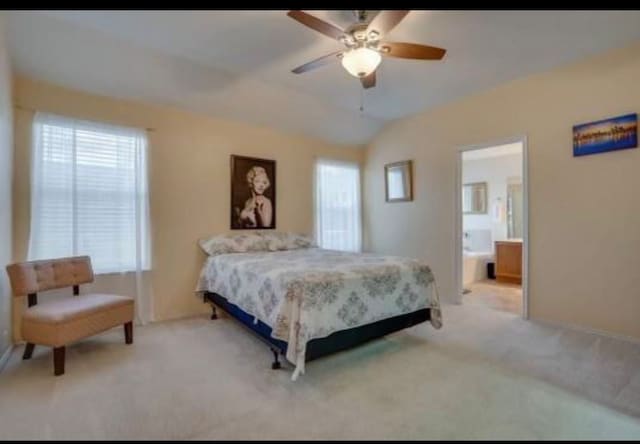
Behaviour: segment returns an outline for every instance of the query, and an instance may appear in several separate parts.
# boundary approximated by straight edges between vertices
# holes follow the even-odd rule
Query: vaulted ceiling
[[[213,115],[305,134],[339,144],[365,144],[389,121],[419,112],[514,79],[550,69],[640,39],[640,11],[413,11],[387,36],[388,40],[414,42],[445,48],[448,52],[442,61],[422,61],[384,58],[377,72],[377,87],[363,91],[358,80],[347,73],[338,62],[301,75],[292,74],[290,69],[342,47],[340,43],[315,32],[286,16],[286,11],[226,11],[19,11],[5,12],[9,36],[9,48],[16,71],[31,77],[94,93],[171,105]],[[307,11],[344,28],[356,20],[352,11]],[[364,111],[359,111],[363,99]]]

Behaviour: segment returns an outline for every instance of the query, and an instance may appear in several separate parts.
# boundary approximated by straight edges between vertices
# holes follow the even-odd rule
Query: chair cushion
[[[134,306],[133,298],[124,296],[105,294],[87,294],[75,297],[69,297],[52,302],[44,303],[29,308],[23,313],[22,333],[25,340],[32,343],[45,345],[60,346],[97,333],[133,320]]]
[[[133,299],[125,296],[106,294],[87,294],[75,297],[69,297],[55,301],[44,303],[28,308],[23,315],[23,319],[49,323],[59,323],[86,316],[96,312],[120,305],[127,304],[133,304]]]

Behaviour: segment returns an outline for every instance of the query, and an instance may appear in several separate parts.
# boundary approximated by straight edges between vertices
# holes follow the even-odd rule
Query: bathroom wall
[[[506,211],[507,203],[507,185],[510,178],[518,178],[522,181],[522,154],[513,154],[482,159],[463,160],[462,177],[463,183],[487,182],[487,214],[463,214],[463,231],[470,232],[470,236],[474,236],[473,230],[489,230],[491,234],[490,251],[493,251],[493,242],[507,239],[508,235]],[[503,211],[496,213],[495,204],[502,204]]]

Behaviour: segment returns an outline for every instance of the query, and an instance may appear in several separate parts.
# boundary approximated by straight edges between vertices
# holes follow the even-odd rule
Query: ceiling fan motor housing
[[[367,17],[367,11],[365,10],[355,10],[354,13],[355,16],[359,23],[360,22],[365,22]]]
[[[378,44],[379,33],[374,30],[367,32],[367,24],[357,23],[348,28],[340,39],[341,42],[349,49],[355,49],[361,47],[366,47],[370,49],[377,50]]]

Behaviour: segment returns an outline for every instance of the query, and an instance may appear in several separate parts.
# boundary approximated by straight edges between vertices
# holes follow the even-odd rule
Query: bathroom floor
[[[502,283],[498,283],[493,280],[484,280],[469,284],[465,287],[470,291],[464,295],[464,302],[482,305],[495,310],[512,313],[520,316],[522,313],[522,288],[518,285]]]

